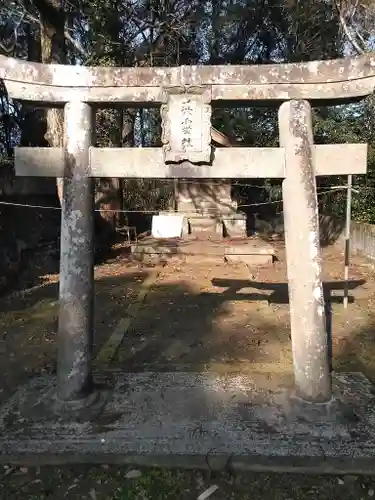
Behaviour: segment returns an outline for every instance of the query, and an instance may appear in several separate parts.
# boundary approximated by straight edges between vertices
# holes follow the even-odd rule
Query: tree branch
[[[12,51],[17,41],[17,31],[21,23],[25,21],[26,19],[40,25],[41,26],[42,24],[40,20],[28,11],[23,3],[17,2],[20,8],[23,12],[21,13],[17,12],[17,14],[20,14],[20,20],[17,24],[14,29],[14,35],[15,39],[12,47],[7,49],[0,41],[0,48],[9,54]],[[65,27],[64,32],[64,36],[69,43],[83,56],[87,58],[90,56],[80,43],[72,37],[68,30]],[[48,10],[48,14],[47,18],[50,23],[55,26],[56,16],[50,16],[50,10]],[[38,9],[39,1],[40,0],[36,0],[35,5]],[[40,5],[45,5],[45,2],[42,1]]]
[[[352,33],[347,24],[344,16],[339,4],[338,0],[334,0],[334,3],[336,8],[339,15],[339,20],[345,35],[350,43],[359,54],[364,55],[365,53],[365,49],[360,46],[355,37]]]
[[[64,35],[67,40],[68,41],[72,44],[77,51],[83,56],[87,58],[89,57],[89,55],[79,42],[72,37],[69,32],[65,29],[64,31]]]
[[[8,54],[12,52],[14,49],[17,43],[18,37],[18,29],[22,22],[23,22],[25,15],[25,13],[22,13],[19,20],[15,25],[13,28],[13,42],[11,46],[7,48],[1,41],[0,44],[0,49],[4,51],[4,52]]]

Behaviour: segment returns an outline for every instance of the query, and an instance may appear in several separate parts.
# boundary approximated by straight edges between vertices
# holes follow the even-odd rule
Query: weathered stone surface
[[[89,175],[93,177],[142,178],[194,178],[198,179],[263,178],[284,178],[285,174],[284,165],[284,152],[282,148],[215,148],[211,165],[193,165],[188,162],[183,162],[177,165],[165,164],[161,148],[98,148],[90,147],[90,164]],[[335,145],[313,145],[314,156],[316,165],[316,175],[330,175],[365,174],[367,166],[367,144],[339,144]],[[62,177],[64,166],[62,148],[36,148],[20,147],[15,149],[15,163],[16,175],[23,176],[31,176]],[[138,166],[142,164],[142,171]]]
[[[33,380],[13,396],[0,410],[0,461],[7,464],[28,464],[33,465],[67,463],[127,463],[152,466],[197,467],[216,469],[238,469],[326,473],[374,474],[375,460],[375,401],[370,382],[358,373],[335,375],[333,387],[334,400],[328,405],[306,405],[289,397],[288,387],[291,381],[277,374],[279,390],[269,391],[270,374],[249,377],[236,375],[220,376],[210,373],[152,373],[120,374],[96,380],[102,385],[114,388],[101,415],[89,421],[64,420],[58,421],[50,411],[51,393],[55,380],[51,377],[41,377]]]
[[[245,239],[242,241],[237,241],[234,243],[225,246],[224,251],[224,255],[244,255],[248,254],[267,255],[275,255],[275,248],[270,244],[264,241],[260,240],[249,240]]]
[[[222,217],[235,214],[237,209],[237,203],[231,199],[231,180],[225,180],[216,181],[210,180],[196,181],[193,183],[188,180],[182,180],[177,183],[175,192],[176,200],[176,207],[179,213],[186,213],[188,218],[194,216],[195,213],[217,218],[218,226],[215,231],[223,234],[223,228]]]
[[[249,105],[249,100],[254,105],[267,103],[269,105],[277,104],[283,101],[294,99],[308,99],[312,104],[317,106],[347,103],[359,100],[373,93],[374,81],[373,76],[366,79],[344,82],[333,82],[313,85],[297,83],[287,83],[250,85],[217,85],[212,87],[212,101],[220,105],[227,107],[239,107]]]
[[[312,152],[316,177],[317,176],[334,175],[347,175],[353,173],[364,174],[367,172],[367,161],[368,145],[364,143],[362,144],[336,144],[312,145]]]
[[[60,87],[44,85],[26,85],[17,81],[6,80],[6,86],[8,95],[15,99],[22,101],[31,101],[40,106],[49,106],[52,104],[56,106],[62,106],[66,103],[72,100],[80,100],[84,102],[97,103],[104,104],[110,107],[119,103],[125,103],[128,108],[141,106],[146,107],[159,107],[163,101],[163,90],[159,87],[124,87],[120,86],[94,87]]]
[[[282,185],[287,265],[288,276],[293,358],[296,390],[300,397],[310,401],[327,401],[331,396],[331,380],[329,371],[327,335],[325,328],[325,317],[321,270],[318,208],[315,175],[315,163],[313,159],[313,143],[311,109],[308,101],[291,101],[282,104],[279,111],[280,144],[284,147],[286,175]]]
[[[282,154],[278,148],[214,148],[211,165],[193,165],[188,161],[177,164],[165,164],[161,148],[102,148],[90,148],[90,158],[92,175],[96,177],[106,177],[110,176],[119,177],[169,178],[192,178],[209,179],[266,177],[275,178],[283,177],[284,173]],[[143,166],[141,174],[139,165]]]
[[[172,87],[199,86],[211,87],[213,100],[262,101],[269,100],[277,101],[298,98],[332,100],[336,99],[349,100],[354,97],[362,97],[372,93],[375,83],[375,58],[371,56],[333,60],[287,64],[240,66],[183,66],[172,68],[123,68],[46,65],[0,56],[0,78],[4,79],[10,96],[16,99],[23,99],[49,103],[58,102],[63,103],[76,98],[90,102],[112,103],[116,102],[131,103],[162,104],[164,93],[159,89]],[[127,88],[132,86],[132,93]]]
[[[279,65],[255,66],[195,66],[171,68],[92,68],[76,66],[44,65],[0,57],[0,77],[4,79],[10,97],[48,104],[67,103],[65,128],[66,136],[63,160],[60,150],[49,150],[50,167],[45,160],[38,161],[38,154],[17,151],[16,171],[24,175],[43,175],[64,177],[64,202],[62,215],[59,335],[60,339],[57,381],[57,396],[62,405],[85,401],[91,390],[92,300],[93,292],[93,227],[93,186],[91,177],[196,178],[285,178],[283,188],[294,367],[297,396],[314,404],[330,401],[331,391],[319,252],[319,234],[315,175],[365,173],[367,146],[360,145],[313,146],[310,110],[307,101],[291,101],[283,104],[279,112],[281,148],[245,148],[215,149],[211,143],[210,106],[213,101],[224,105],[234,99],[237,105],[247,105],[249,101],[282,101],[301,96],[326,103],[333,99],[348,100],[370,94],[375,84],[375,58],[368,56],[364,58]],[[99,102],[103,104],[122,103],[126,105],[162,106],[163,132],[163,148],[104,150],[90,148],[90,111],[87,102]],[[185,244],[183,253],[177,241],[157,251],[147,249],[143,242],[134,249],[135,256],[189,255],[201,259],[198,248],[194,251]],[[218,247],[203,255],[208,258],[250,259],[253,254],[259,259],[269,259],[272,254],[267,252],[252,252],[238,246],[232,251]],[[190,219],[190,223],[212,232],[220,220],[208,218]],[[37,173],[31,172],[27,162],[32,163]]]
[[[0,56],[1,71],[0,78],[27,83],[53,85],[65,87],[68,83],[70,87],[103,87],[119,85],[126,86],[158,86],[162,87],[181,86],[219,85],[225,83],[229,85],[248,84],[304,83],[308,84],[354,80],[375,76],[375,57],[369,55],[363,57],[313,61],[296,63],[265,65],[190,66],[164,67],[92,67],[52,64],[49,65]]]
[[[162,128],[162,137],[164,160],[166,162],[179,162],[187,160],[196,163],[210,163],[211,153],[211,95],[208,89],[204,87],[189,87],[189,89],[176,87],[165,92],[166,96],[165,99],[166,103],[161,106]]]
[[[224,232],[226,236],[231,237],[246,237],[247,233],[247,223],[245,215],[242,217],[223,217]],[[238,214],[239,216],[242,214]]]
[[[189,229],[189,233],[194,234],[201,232],[208,232],[217,233],[222,235],[222,223],[214,218],[210,217],[188,217]]]
[[[244,239],[240,240],[234,240],[229,246],[222,242],[222,234],[216,233],[216,239],[204,239],[204,233],[197,231],[200,237],[191,234],[182,239],[157,240],[152,238],[147,237],[131,245],[131,252],[134,257],[141,260],[151,257],[158,261],[164,261],[168,260],[172,257],[177,257],[184,260],[193,261],[197,261],[223,262],[227,256],[260,256],[259,261],[267,263],[273,261],[273,257],[275,250],[273,246],[261,240]],[[211,230],[210,235],[215,236],[214,231]],[[254,262],[258,259],[254,258]]]
[[[94,271],[94,190],[93,179],[89,178],[89,149],[92,133],[92,111],[90,105],[80,102],[67,103],[65,110],[64,147],[64,157],[65,161],[61,229],[60,275],[59,288],[58,354],[57,377],[57,396],[60,401],[67,402],[85,399],[92,390],[91,362],[93,327]]]

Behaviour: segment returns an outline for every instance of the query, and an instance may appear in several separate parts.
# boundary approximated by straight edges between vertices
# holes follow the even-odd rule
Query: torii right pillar
[[[316,403],[325,403],[331,399],[331,375],[329,365],[327,333],[325,323],[325,312],[322,279],[321,275],[322,271],[320,252],[319,221],[315,168],[313,153],[313,135],[310,103],[302,100],[294,100],[282,103],[279,110],[279,125],[280,145],[285,150],[285,177],[282,188],[283,192],[284,220],[290,311],[291,333],[296,396],[305,401]]]

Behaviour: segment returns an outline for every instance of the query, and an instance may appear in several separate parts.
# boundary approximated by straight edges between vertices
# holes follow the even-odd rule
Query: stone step
[[[272,264],[275,254],[275,250],[273,246],[261,241],[260,242],[245,239],[231,243],[226,245],[224,240],[220,241],[217,234],[212,233],[212,240],[202,241],[198,239],[192,239],[158,240],[148,237],[131,245],[131,251],[134,258],[143,261],[148,261],[163,262],[172,258],[177,258],[192,262],[221,262],[236,263],[241,262],[251,266],[264,265]]]
[[[56,376],[45,375],[33,379],[19,389],[0,409],[0,459],[2,464],[37,463],[41,466],[53,463],[124,464],[135,466],[170,467],[205,469],[208,462],[211,470],[225,470],[230,456],[231,469],[240,471],[315,474],[373,474],[375,463],[375,442],[373,393],[370,381],[360,373],[334,373],[332,378],[333,398],[328,404],[311,404],[294,397],[289,389],[294,381],[289,372],[245,374],[239,378],[238,373],[218,374],[210,370],[203,373],[174,371],[169,372],[107,373],[95,376],[99,387],[107,387],[110,381],[111,389],[106,393],[98,391],[99,398],[74,421],[53,411],[56,406],[55,392]],[[94,415],[99,422],[95,425],[89,425]],[[51,439],[59,445],[51,447]]]

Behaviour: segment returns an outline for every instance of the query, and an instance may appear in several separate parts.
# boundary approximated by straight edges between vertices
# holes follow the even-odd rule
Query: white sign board
[[[152,237],[157,238],[176,238],[182,236],[183,223],[184,217],[179,215],[158,215],[152,217]]]

